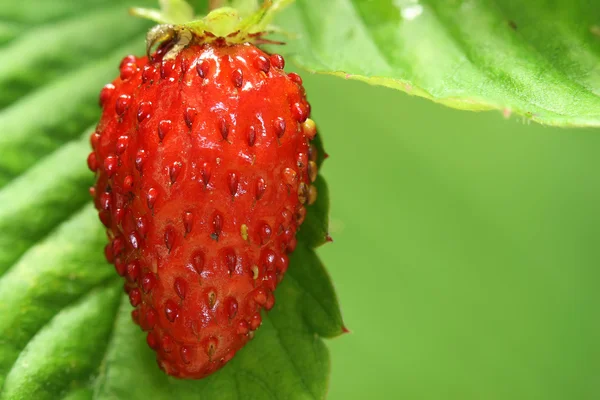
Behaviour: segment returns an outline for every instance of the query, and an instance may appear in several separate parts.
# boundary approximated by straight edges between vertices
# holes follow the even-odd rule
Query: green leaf
[[[87,168],[81,161],[81,155],[86,153],[89,147],[88,140],[89,132],[86,132],[80,140],[65,144],[55,152],[42,159],[32,167],[0,190],[0,246],[0,273],[4,272],[30,247],[45,236],[60,222],[71,215],[89,200],[89,195],[82,189],[93,183],[93,179]],[[52,171],[52,179],[49,179],[48,171]]]
[[[457,108],[471,110],[499,109],[507,115],[514,113],[544,124],[564,126],[600,126],[600,2],[587,0],[418,0],[297,0],[276,23],[297,36],[286,40],[289,45],[275,49],[289,55],[302,66],[312,71],[389,87]]]
[[[4,89],[0,95],[0,109],[38,87],[43,85],[48,81],[71,72],[73,67],[77,68],[91,60],[104,56],[115,48],[139,35],[140,30],[147,25],[144,21],[133,19],[123,12],[123,7],[119,5],[112,5],[105,8],[89,11],[76,18],[70,18],[59,24],[42,25],[26,31],[3,48],[0,54],[0,84]],[[95,37],[103,37],[115,24],[122,27],[102,40],[89,40]],[[42,46],[40,46],[40,38],[42,38]],[[37,51],[30,51],[33,47]]]
[[[64,309],[59,313],[31,339],[12,366],[7,376],[0,399],[55,399],[57,393],[62,395],[72,390],[77,390],[88,382],[91,375],[97,367],[97,359],[101,358],[105,348],[104,344],[110,335],[115,311],[120,297],[120,286],[114,284],[109,287],[93,291],[75,304]]]
[[[3,383],[11,374],[17,360],[29,344],[43,331],[45,326],[63,310],[87,295],[92,289],[103,285],[109,280],[114,280],[114,273],[104,260],[101,251],[105,238],[96,221],[96,215],[92,206],[88,205],[71,219],[56,229],[44,240],[34,246],[0,278],[0,398],[6,394]],[[85,335],[71,337],[71,340],[86,340]],[[94,328],[103,329],[102,325],[94,324]],[[80,357],[87,357],[83,352]],[[53,344],[47,341],[48,347]]]
[[[314,247],[322,245],[328,240],[329,228],[328,218],[329,212],[329,193],[327,185],[324,179],[319,175],[314,183],[317,190],[317,194],[316,202],[308,207],[307,216],[298,233],[298,239]]]
[[[0,135],[0,187],[37,162],[39,158],[55,150],[63,143],[77,137],[98,118],[98,89],[114,78],[116,67],[123,56],[133,52],[144,44],[141,37],[135,40],[137,44],[127,44],[98,59],[92,59],[72,72],[37,88],[29,94],[12,103],[0,113],[0,125],[7,134]]]
[[[119,0],[62,0],[54,2],[35,0],[19,3],[3,2],[0,6],[0,215],[0,400],[59,399],[166,399],[229,398],[266,399],[271,398],[320,399],[326,396],[331,365],[324,339],[341,335],[344,326],[332,283],[313,249],[325,240],[328,224],[328,195],[324,180],[318,176],[319,199],[310,208],[286,277],[277,290],[275,309],[263,316],[264,323],[253,339],[225,368],[200,382],[170,379],[159,370],[143,333],[131,320],[131,306],[122,291],[122,282],[102,254],[107,239],[87,191],[94,178],[87,168],[86,158],[90,150],[89,139],[100,112],[97,102],[100,89],[117,75],[120,60],[129,53],[143,54],[146,23],[127,15],[129,6],[155,6],[154,0],[123,2]],[[319,138],[316,144],[321,162],[324,154]]]

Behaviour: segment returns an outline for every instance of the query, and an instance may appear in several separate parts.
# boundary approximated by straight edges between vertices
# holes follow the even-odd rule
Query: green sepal
[[[222,39],[231,44],[249,42],[257,40],[264,40],[260,37],[265,33],[277,30],[269,25],[275,15],[294,0],[265,0],[260,8],[246,16],[233,7],[223,7],[215,9],[202,18],[194,17],[192,7],[185,0],[162,0],[160,3],[161,9],[132,8],[129,12],[133,15],[152,20],[160,24],[150,31],[147,38],[149,50],[156,43],[173,40],[177,51],[194,41],[209,42]]]

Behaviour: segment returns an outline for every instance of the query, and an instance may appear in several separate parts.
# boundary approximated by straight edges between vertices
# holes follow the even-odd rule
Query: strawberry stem
[[[236,9],[229,7],[220,7],[211,11],[203,18],[194,17],[193,8],[184,0],[159,0],[160,9],[131,8],[130,14],[160,23],[147,33],[147,51],[149,55],[155,45],[168,42],[173,43],[170,51],[165,54],[164,59],[174,58],[182,49],[191,44],[219,41],[229,44],[249,42],[264,43],[268,41],[261,37],[273,29],[268,26],[275,15],[294,0],[264,0],[263,5],[257,10],[244,17]],[[223,4],[223,0],[210,1],[210,5]]]

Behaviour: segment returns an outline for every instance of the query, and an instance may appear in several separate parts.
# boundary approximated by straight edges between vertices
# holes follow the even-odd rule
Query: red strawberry
[[[296,246],[295,234],[305,215],[304,204],[315,200],[316,192],[311,183],[316,176],[315,151],[309,143],[316,133],[300,76],[283,72],[284,62],[280,55],[269,55],[249,43],[229,45],[223,41],[188,45],[172,59],[165,59],[165,46],[150,59],[127,56],[120,65],[120,76],[102,90],[100,97],[103,113],[96,131],[91,138],[93,150],[88,159],[90,169],[96,172],[95,203],[110,240],[105,250],[106,256],[126,280],[125,289],[134,308],[133,319],[147,332],[147,344],[156,351],[159,366],[169,374],[181,378],[202,378],[223,366],[252,336],[261,323],[261,309],[270,310],[274,303],[273,291],[288,267],[288,255]]]

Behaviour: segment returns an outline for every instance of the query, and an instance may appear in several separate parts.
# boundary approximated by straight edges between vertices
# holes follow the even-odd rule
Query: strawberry
[[[125,57],[120,66],[120,76],[101,90],[102,117],[91,137],[93,150],[87,164],[96,174],[96,184],[91,190],[100,219],[106,227],[109,240],[104,253],[125,281],[125,290],[133,307],[132,318],[147,334],[147,344],[156,351],[158,364],[167,374],[181,378],[202,378],[223,366],[249,341],[261,323],[261,310],[271,310],[275,300],[273,292],[288,268],[288,255],[296,246],[295,235],[305,216],[305,204],[315,201],[316,150],[309,144],[316,132],[300,77],[294,73],[284,73],[284,59],[278,54],[269,55],[249,42],[233,43],[210,34],[212,41],[193,33],[195,39],[181,47],[171,36],[151,57]]]

